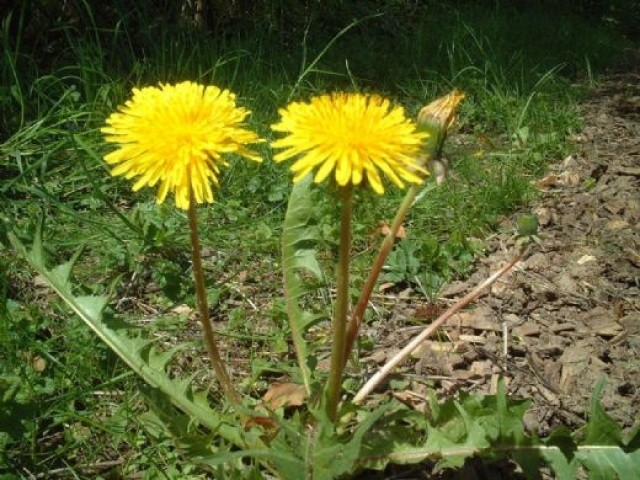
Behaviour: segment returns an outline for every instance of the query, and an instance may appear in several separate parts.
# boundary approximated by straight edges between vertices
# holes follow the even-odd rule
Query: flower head
[[[260,158],[245,145],[261,141],[255,133],[244,128],[243,123],[250,111],[236,107],[234,93],[211,86],[205,86],[186,81],[175,85],[161,84],[157,87],[133,88],[133,98],[129,100],[106,120],[106,126],[101,129],[107,141],[118,144],[118,149],[106,155],[105,162],[115,166],[110,173],[115,176],[121,175],[128,179],[139,177],[133,187],[134,192],[145,186],[152,187],[159,183],[157,202],[162,203],[169,192],[174,192],[177,208],[188,209],[192,196],[196,203],[213,202],[212,185],[217,186],[220,167],[228,165],[222,154],[235,153],[260,162]]]
[[[402,107],[391,107],[389,101],[377,96],[366,96],[361,94],[335,93],[315,97],[308,103],[294,102],[279,111],[281,118],[280,122],[272,126],[273,131],[288,133],[286,137],[273,142],[273,147],[285,149],[273,157],[277,163],[298,156],[291,168],[295,183],[317,168],[314,182],[321,182],[334,172],[337,185],[344,186],[348,184],[358,185],[365,179],[376,193],[384,193],[380,172],[385,174],[396,186],[404,187],[404,183],[422,183],[421,174],[428,174],[414,159],[428,133],[419,132],[414,124],[405,117]]]
[[[430,133],[430,138],[423,145],[422,151],[418,158],[419,165],[428,165],[429,171],[434,174],[436,181],[438,185],[442,184],[448,174],[449,168],[448,161],[442,155],[443,146],[449,130],[454,123],[459,105],[465,97],[464,93],[454,89],[453,91],[433,101],[421,109],[417,117],[417,122],[421,129]]]
[[[420,110],[417,119],[419,124],[429,127],[441,129],[446,133],[456,119],[457,110],[459,105],[465,97],[464,93],[454,89],[453,91],[435,100]]]

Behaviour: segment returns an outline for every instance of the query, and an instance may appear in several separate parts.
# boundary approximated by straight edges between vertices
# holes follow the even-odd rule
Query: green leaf
[[[488,434],[479,423],[472,423],[466,433],[464,442],[454,442],[447,438],[446,433],[431,427],[429,429],[428,438],[425,446],[426,452],[438,452],[436,457],[440,459],[437,464],[439,469],[446,468],[457,468],[463,466],[466,459],[480,452],[481,449],[489,447]]]
[[[278,449],[249,449],[240,451],[226,452],[221,452],[209,455],[192,457],[196,462],[203,465],[214,466],[226,465],[245,458],[255,458],[259,460],[265,460],[270,462],[276,466],[275,470],[280,478],[287,480],[300,480],[313,478],[305,474],[304,464],[298,457],[284,452]]]
[[[90,318],[101,318],[102,313],[107,304],[109,298],[106,296],[80,296],[75,298],[76,302],[79,309],[85,313],[83,314]]]
[[[525,438],[524,428],[522,420],[525,412],[528,408],[531,402],[529,401],[519,401],[508,398],[505,387],[504,380],[501,378],[498,383],[496,398],[497,414],[499,425],[499,438],[502,443],[509,445],[522,445],[526,443]]]
[[[568,460],[560,449],[555,447],[550,448],[545,448],[541,449],[540,453],[554,473],[558,480],[575,480],[577,477],[577,471],[578,461],[575,457],[570,460]]]
[[[517,235],[523,237],[531,236],[538,234],[539,224],[538,218],[536,214],[523,214],[518,218],[517,223]]]
[[[586,427],[586,436],[584,442],[585,445],[622,445],[622,434],[620,426],[603,409],[600,402],[600,398],[606,382],[606,378],[602,377],[596,384],[591,400],[589,422]]]
[[[487,396],[462,394],[459,400],[452,399],[439,403],[433,395],[429,397],[429,405],[430,417],[425,417],[427,434],[421,445],[409,445],[401,438],[388,437],[394,448],[385,453],[389,461],[396,463],[415,463],[427,460],[438,460],[438,468],[459,468],[469,457],[480,454],[491,459],[512,455],[539,456],[537,450],[531,447],[533,441],[524,435],[522,417],[528,405],[527,401],[509,399],[502,384],[496,396]],[[378,448],[369,460],[369,465],[384,465],[380,458],[374,458],[373,455],[380,454],[382,450]],[[534,457],[529,466],[530,471],[539,463]]]
[[[577,458],[589,472],[589,479],[594,480],[624,480],[637,478],[640,471],[640,451],[637,450],[627,454],[622,448],[615,446],[603,446],[588,446],[580,447],[578,451]]]
[[[630,438],[625,452],[621,426],[605,412],[600,402],[600,399],[607,379],[603,377],[597,382],[592,396],[589,421],[586,427],[586,434],[583,444],[578,449],[577,457],[580,462],[588,471],[590,479],[609,480],[634,478],[640,471],[640,451],[636,445],[628,445],[634,437]]]
[[[313,460],[314,479],[323,480],[331,480],[355,472],[363,458],[365,437],[371,430],[376,422],[389,410],[392,404],[387,404],[371,412],[366,414],[364,418],[358,425],[355,431],[344,438],[339,438],[335,433],[333,426],[329,420],[323,421],[320,433],[317,437],[317,443]]]
[[[629,431],[626,437],[625,443],[627,450],[636,450],[640,449],[640,423],[638,423],[634,428]]]
[[[408,449],[412,449],[423,440],[426,426],[423,415],[419,412],[407,409],[407,406],[396,404],[396,410],[386,415],[377,422],[375,429],[369,430],[360,455],[360,466],[376,470],[383,470],[392,461],[390,457],[401,453]],[[412,463],[400,461],[393,459],[394,463]]]
[[[46,268],[42,240],[42,221],[35,234],[32,248],[28,250],[13,232],[9,232],[9,239],[14,247],[31,265],[38,274],[102,341],[151,387],[159,390],[169,397],[172,403],[196,421],[210,429],[238,447],[246,447],[241,430],[232,423],[224,423],[222,415],[201,402],[195,402],[190,379],[182,379],[172,380],[163,369],[169,359],[166,353],[159,353],[149,346],[151,342],[136,335],[136,330],[132,328],[124,328],[122,323],[115,322],[104,318],[103,311],[109,299],[105,296],[74,296],[69,279],[72,267],[80,254],[79,250],[70,261],[51,269]]]
[[[299,273],[304,272],[317,280],[323,279],[321,268],[316,257],[315,246],[316,242],[317,228],[314,223],[313,206],[311,199],[311,191],[312,177],[310,175],[301,181],[295,184],[290,195],[283,227],[282,246],[282,260],[286,309],[298,362],[307,394],[311,395],[311,382],[307,346],[304,336],[305,329],[312,323],[315,317],[312,313],[304,310],[300,305],[300,298],[307,293],[308,289]]]
[[[588,478],[596,480],[624,480],[637,477],[640,467],[640,451],[634,440],[636,433],[632,433],[628,438],[626,445],[622,438],[622,432],[620,427],[603,409],[600,400],[605,384],[604,376],[597,382],[592,396],[589,421],[585,427],[584,439],[581,444],[576,446],[574,437],[583,436],[578,432],[572,436],[564,427],[557,428],[545,443],[550,446],[541,449],[540,452],[559,480],[572,480],[576,478],[578,467],[582,466],[588,473]]]

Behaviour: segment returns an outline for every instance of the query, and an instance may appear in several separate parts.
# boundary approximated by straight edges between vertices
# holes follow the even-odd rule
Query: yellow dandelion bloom
[[[254,133],[244,128],[243,122],[250,112],[235,105],[235,94],[212,86],[204,86],[188,81],[172,85],[161,84],[157,87],[133,88],[133,97],[106,119],[106,126],[101,129],[107,141],[118,145],[118,149],[105,156],[105,161],[115,167],[110,171],[113,176],[121,175],[128,179],[139,177],[132,187],[135,192],[144,186],[154,187],[158,183],[157,202],[162,203],[170,191],[174,193],[177,207],[185,210],[189,208],[192,192],[196,203],[213,202],[212,185],[217,187],[220,167],[229,165],[222,155],[232,153],[260,162],[260,157],[245,146],[262,140]]]
[[[294,102],[279,111],[281,118],[280,122],[272,126],[273,131],[287,133],[286,137],[276,140],[271,146],[285,149],[274,156],[274,161],[279,162],[295,157],[299,157],[291,166],[295,183],[317,168],[314,178],[315,182],[321,182],[334,173],[337,184],[344,187],[348,184],[360,185],[364,178],[376,193],[384,193],[380,172],[386,175],[396,186],[403,188],[405,183],[422,183],[421,175],[428,174],[415,160],[421,145],[428,134],[420,131],[405,115],[401,107],[391,107],[389,101],[378,96],[368,96],[360,94],[335,93],[315,97],[308,103]]]

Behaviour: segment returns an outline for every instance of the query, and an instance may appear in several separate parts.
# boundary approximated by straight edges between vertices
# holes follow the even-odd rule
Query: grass
[[[188,354],[197,358],[203,349],[190,327],[189,310],[175,310],[181,304],[193,305],[193,290],[182,280],[190,275],[184,215],[168,205],[156,207],[151,193],[133,196],[126,182],[111,178],[101,159],[106,150],[97,131],[107,114],[127,98],[131,87],[188,78],[233,89],[253,113],[250,122],[264,136],[289,97],[304,98],[317,91],[352,87],[387,94],[413,112],[454,85],[468,93],[458,121],[462,144],[451,143],[447,153],[455,165],[455,176],[442,188],[430,190],[412,210],[408,223],[409,236],[390,260],[397,282],[408,282],[432,296],[445,281],[467,272],[481,245],[475,241],[497,227],[497,218],[523,208],[535,195],[529,182],[567,151],[566,136],[580,127],[575,105],[586,85],[613,60],[609,52],[625,49],[625,39],[577,17],[543,11],[437,6],[411,11],[396,6],[371,17],[354,1],[328,19],[307,25],[293,21],[289,34],[256,25],[246,37],[231,29],[211,36],[182,24],[165,25],[136,1],[130,10],[110,10],[111,24],[99,24],[90,2],[76,2],[75,20],[50,30],[34,28],[46,21],[26,2],[3,19],[3,61],[0,66],[0,358],[0,472],[3,478],[51,477],[105,478],[108,470],[157,478],[197,478],[194,467],[182,461],[177,446],[160,432],[138,384],[80,322],[61,306],[7,247],[5,227],[10,224],[28,238],[42,215],[46,220],[46,245],[51,263],[63,261],[83,247],[74,279],[89,291],[113,294],[113,311],[155,331],[166,342],[186,341]],[[270,151],[264,146],[265,164],[235,163],[225,172],[216,205],[201,209],[207,273],[224,272],[209,292],[224,337],[243,357],[232,359],[242,377],[241,388],[259,395],[270,380],[291,372],[291,361],[281,359],[288,349],[278,266],[280,226],[290,185],[289,172],[270,161]],[[356,206],[356,278],[366,270],[379,221],[389,221],[402,192],[381,198],[366,193]],[[336,249],[335,208],[319,201],[326,257]],[[317,309],[328,310],[328,300],[319,298]],[[336,38],[353,17],[361,19]]]

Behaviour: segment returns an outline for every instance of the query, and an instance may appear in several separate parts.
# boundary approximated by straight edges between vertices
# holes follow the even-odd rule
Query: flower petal
[[[234,93],[214,86],[206,86],[187,81],[175,85],[161,84],[157,87],[134,88],[130,99],[106,120],[106,125],[101,130],[107,142],[117,144],[117,149],[105,155],[105,162],[114,166],[110,174],[130,179],[139,176],[133,186],[134,191],[146,186],[151,187],[160,184],[156,201],[161,204],[171,192],[175,195],[176,206],[188,210],[192,196],[197,203],[213,202],[213,187],[218,185],[219,165],[228,166],[222,155],[233,153],[258,162],[262,159],[246,145],[263,141],[253,132],[246,129],[242,123],[249,114],[248,110],[236,106]]]
[[[382,194],[384,190],[378,168],[397,186],[404,187],[404,181],[411,183],[420,183],[426,171],[416,161],[421,144],[428,134],[417,129],[415,124],[405,117],[402,107],[392,107],[388,100],[378,96],[346,93],[335,93],[314,97],[308,103],[293,102],[279,111],[281,121],[271,126],[274,131],[287,135],[272,142],[272,148],[283,149],[273,157],[277,163],[297,157],[291,168],[295,183],[317,168],[314,181],[321,182],[331,175],[339,186],[360,185],[366,179],[374,191]]]

